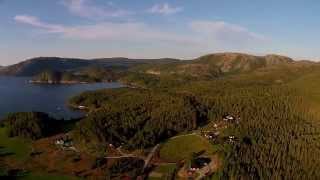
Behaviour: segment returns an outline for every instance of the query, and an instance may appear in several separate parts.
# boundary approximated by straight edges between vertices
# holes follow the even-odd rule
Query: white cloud
[[[217,40],[219,39],[223,40],[227,40],[234,41],[242,39],[243,40],[259,40],[263,41],[267,39],[267,38],[262,35],[250,31],[246,28],[235,24],[228,23],[223,21],[194,21],[190,23],[190,25],[191,29],[196,32],[200,33],[207,36],[211,36],[213,38]]]
[[[271,43],[271,40],[263,35],[251,31],[245,27],[239,25],[226,22],[222,21],[194,21],[189,24],[189,26],[196,35],[201,43],[202,49],[206,49],[209,51],[236,51],[245,52],[260,51],[269,44]]]
[[[50,34],[55,34],[63,38],[85,40],[94,42],[103,41],[110,43],[118,43],[147,46],[149,48],[164,45],[164,49],[160,50],[171,52],[173,51],[192,54],[196,52],[208,53],[214,51],[243,51],[245,52],[259,50],[266,44],[269,43],[268,39],[261,35],[248,30],[247,28],[234,24],[221,21],[197,21],[191,22],[186,30],[177,32],[161,29],[142,22],[99,22],[89,25],[70,26],[58,24],[51,24],[40,20],[39,18],[27,15],[19,15],[14,18],[16,22],[30,25]],[[122,51],[131,51],[125,49]],[[151,50],[156,52],[156,49]]]
[[[138,22],[125,22],[121,23],[105,22],[98,23],[91,25],[71,26],[67,26],[55,24],[51,24],[44,22],[40,20],[36,17],[25,15],[18,15],[13,19],[17,22],[30,25],[41,29],[48,33],[55,33],[62,36],[62,37],[69,38],[87,40],[106,40],[140,42],[150,42],[155,41],[155,43],[161,42],[165,42],[187,44],[192,44],[197,43],[192,39],[190,39],[186,36],[179,35],[175,33],[163,31],[152,27],[144,23]]]
[[[149,9],[148,10],[149,13],[157,14],[168,15],[177,13],[182,11],[184,9],[181,7],[173,7],[169,4],[168,3],[164,3],[162,4],[156,4],[154,5]]]
[[[62,5],[63,5],[68,8],[69,11],[73,14],[82,17],[93,19],[102,19],[110,17],[119,17],[128,15],[133,13],[126,10],[121,9],[116,7],[114,3],[110,2],[107,3],[106,6],[98,6],[93,4],[91,0],[62,0]]]
[[[27,15],[18,15],[14,17],[14,20],[17,22],[32,25],[32,26],[44,29],[48,32],[51,33],[58,33],[63,32],[65,28],[63,26],[59,25],[57,25],[45,23],[41,21],[36,17]]]

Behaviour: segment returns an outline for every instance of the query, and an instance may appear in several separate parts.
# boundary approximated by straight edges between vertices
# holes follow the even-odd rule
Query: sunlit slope
[[[310,103],[310,110],[320,117],[320,70],[319,70],[312,72],[305,75],[287,84],[290,86],[296,89],[297,89],[298,92],[302,94],[305,100],[309,103]]]
[[[243,85],[260,84],[264,85],[277,84],[283,84],[296,79],[312,72],[319,68],[319,64],[314,62],[300,61],[294,61],[290,58],[278,55],[256,56],[246,54],[234,53],[220,53],[216,54],[210,54],[193,60],[189,60],[172,63],[157,65],[144,65],[135,67],[130,70],[127,76],[121,78],[122,80],[130,84],[147,87],[170,87],[184,85],[191,82],[200,81],[218,81],[233,80],[241,82]]]
[[[215,54],[211,54],[203,56],[193,60],[178,62],[180,63],[165,64],[157,66],[145,66],[140,69],[141,70],[148,74],[159,75],[170,75],[168,74],[177,75],[181,75],[193,77],[208,78],[213,77],[217,77],[226,74],[231,74],[245,72],[250,72],[260,68],[268,67],[278,65],[290,64],[293,63],[293,59],[286,57],[277,55],[257,56],[245,54],[237,53],[219,53]]]

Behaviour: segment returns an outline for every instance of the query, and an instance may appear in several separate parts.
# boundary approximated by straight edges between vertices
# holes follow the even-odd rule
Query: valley
[[[85,107],[86,116],[56,128],[57,132],[49,135],[41,134],[30,140],[40,130],[47,132],[41,122],[47,122],[40,118],[35,121],[13,116],[8,116],[2,121],[1,136],[1,153],[2,159],[0,168],[5,175],[16,176],[47,175],[79,178],[110,179],[138,178],[147,179],[201,179],[205,177],[209,179],[274,179],[283,178],[287,179],[312,178],[320,177],[318,169],[320,162],[316,157],[320,152],[319,145],[320,141],[319,90],[320,64],[314,62],[296,61],[290,58],[276,55],[259,56],[237,53],[218,53],[204,56],[191,60],[136,64],[129,67],[111,69],[117,76],[116,81],[128,85],[122,88],[95,90],[75,95],[67,101],[70,107]],[[17,132],[9,137],[3,132],[12,126],[25,128],[12,128]],[[22,165],[25,161],[34,162],[31,166]],[[64,139],[61,146],[55,142],[60,138]],[[110,74],[101,74],[104,78]],[[29,131],[22,131],[28,127]],[[25,149],[21,153],[18,149]]]
[[[280,1],[192,0],[185,1],[179,0],[138,0],[105,1],[101,0],[0,0],[0,180],[198,180],[320,180],[320,80],[320,57],[318,33],[320,29],[320,1],[311,0],[299,1],[284,0]]]

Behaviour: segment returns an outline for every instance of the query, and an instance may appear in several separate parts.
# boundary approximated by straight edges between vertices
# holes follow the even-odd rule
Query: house
[[[241,117],[237,117],[230,115],[225,115],[227,116],[223,116],[223,121],[227,122],[231,122],[234,123],[239,124],[240,118]]]
[[[227,122],[230,121],[234,121],[236,118],[234,116],[230,115],[227,115],[223,117],[223,120]]]
[[[211,140],[213,140],[217,138],[220,134],[220,132],[218,131],[205,131],[207,132],[202,132],[202,136],[203,136],[208,139]]]
[[[229,142],[231,143],[235,142],[235,136],[229,136],[228,139]]]
[[[82,110],[86,109],[86,106],[80,105],[79,104],[78,109]]]
[[[203,135],[208,139],[212,139],[214,137],[212,136],[207,134]]]
[[[70,139],[66,139],[60,138],[56,140],[55,143],[57,145],[64,147],[72,147],[73,145],[73,141]]]
[[[205,136],[205,138],[209,139],[213,139],[217,137],[219,135],[215,132],[209,132],[211,133],[207,133],[203,136]]]
[[[213,128],[215,128],[219,127],[218,126],[215,122],[213,126],[215,127]]]
[[[63,145],[64,143],[65,142],[61,139],[57,139],[55,142],[56,145]]]

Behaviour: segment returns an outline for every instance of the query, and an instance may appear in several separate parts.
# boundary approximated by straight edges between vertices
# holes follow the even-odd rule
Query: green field
[[[183,160],[189,158],[192,154],[193,153],[197,153],[201,151],[205,151],[205,154],[211,154],[215,152],[215,149],[213,145],[204,138],[200,136],[196,135],[185,135],[187,136],[182,136],[168,140],[162,147],[160,151],[160,157],[165,160],[170,161],[178,161]]]
[[[30,141],[20,138],[16,137],[12,138],[9,138],[6,133],[6,129],[4,128],[0,128],[0,154],[3,155],[7,155],[5,154],[11,155],[14,159],[19,161],[23,161],[27,159],[30,153],[31,149],[31,145]]]

